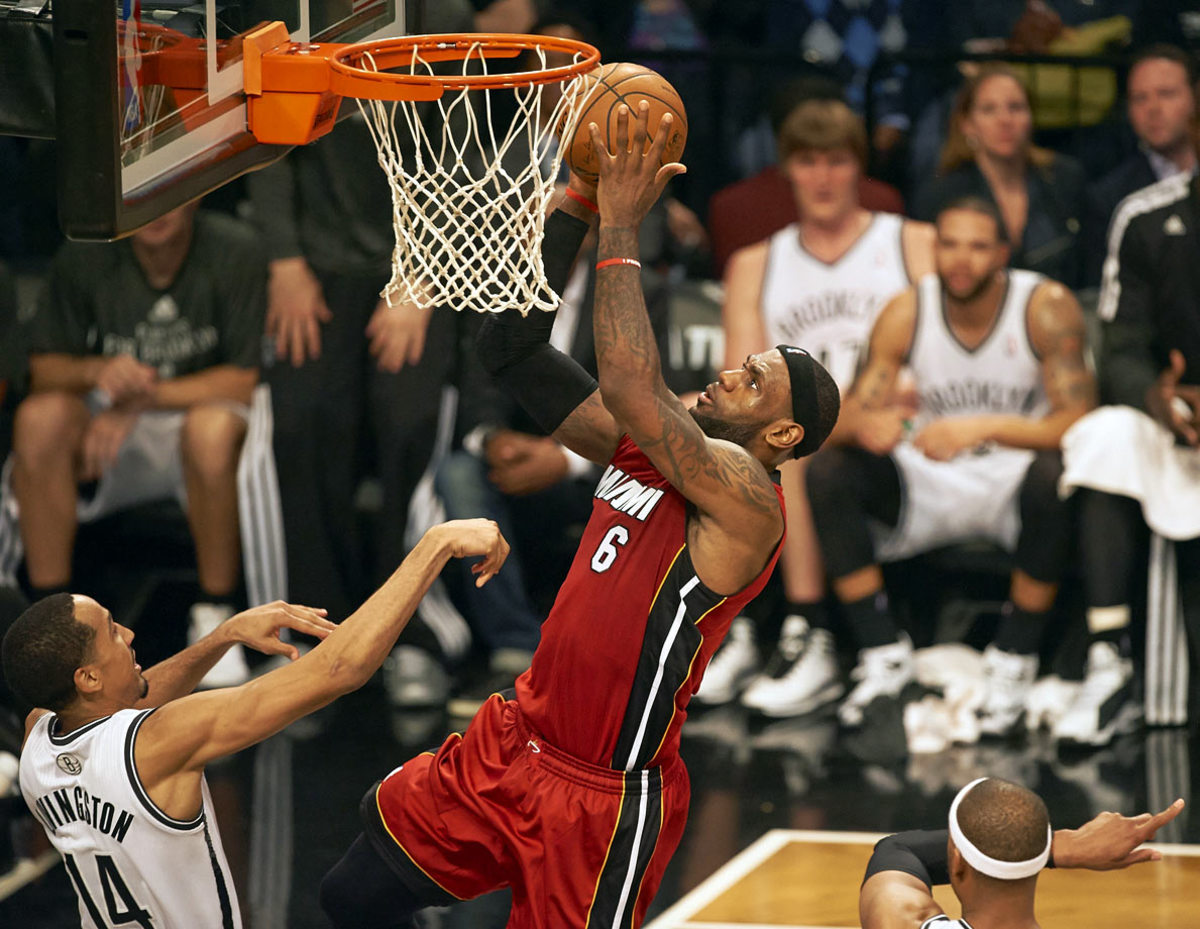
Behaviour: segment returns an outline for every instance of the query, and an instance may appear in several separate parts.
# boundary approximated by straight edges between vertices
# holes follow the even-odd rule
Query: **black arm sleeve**
[[[597,389],[596,381],[574,360],[550,346],[549,340],[555,317],[553,313],[531,310],[525,317],[513,310],[487,315],[475,341],[482,367],[507,390],[548,434],[553,433],[578,405]],[[568,281],[571,268],[589,228],[588,223],[556,210],[546,221],[542,250],[543,263],[547,280],[556,293],[561,293]]]
[[[886,837],[877,843],[864,875],[864,882],[874,874],[885,871],[899,871],[913,875],[930,887],[949,883],[947,847],[948,830],[913,830]]]

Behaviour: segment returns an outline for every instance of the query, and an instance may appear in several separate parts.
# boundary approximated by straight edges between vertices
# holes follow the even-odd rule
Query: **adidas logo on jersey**
[[[616,510],[633,516],[640,521],[645,521],[663,495],[663,490],[651,487],[647,487],[637,480],[628,476],[619,469],[609,464],[600,480],[594,494],[596,498],[607,502]]]
[[[1163,229],[1164,235],[1175,236],[1181,236],[1187,233],[1186,227],[1181,218],[1177,214],[1173,214],[1164,221]]]

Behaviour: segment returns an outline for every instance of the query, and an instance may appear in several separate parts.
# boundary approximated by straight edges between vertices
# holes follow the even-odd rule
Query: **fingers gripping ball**
[[[671,84],[653,70],[634,63],[603,64],[580,78],[582,100],[574,134],[566,148],[564,156],[571,170],[585,180],[596,182],[598,168],[588,127],[590,123],[596,123],[611,152],[615,149],[617,108],[624,102],[635,115],[641,100],[647,100],[650,106],[647,128],[647,149],[656,132],[662,115],[668,112],[673,114],[671,133],[663,153],[663,163],[679,162],[686,142],[688,128],[686,113],[679,95]]]

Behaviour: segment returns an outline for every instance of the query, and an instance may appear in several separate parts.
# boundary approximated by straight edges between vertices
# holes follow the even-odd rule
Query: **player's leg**
[[[786,612],[777,646],[761,675],[754,679],[742,697],[743,704],[772,717],[793,716],[808,713],[840,697],[844,690],[840,679],[830,622],[825,605],[824,565],[806,489],[807,458],[786,463],[779,469],[786,503],[787,536],[780,562],[786,601]]]
[[[1039,451],[1021,481],[1018,497],[1021,521],[1010,591],[993,643],[985,650],[986,697],[980,712],[981,732],[986,735],[1003,735],[1011,731],[1023,718],[1026,697],[1037,676],[1040,646],[1053,608],[1059,584],[1071,551],[1075,529],[1073,500],[1060,498],[1058,487],[1062,471],[1062,458],[1058,451]]]
[[[1115,734],[1136,725],[1141,711],[1133,695],[1133,668],[1130,629],[1136,565],[1145,555],[1148,532],[1138,502],[1131,498],[1083,488],[1076,491],[1079,523],[1079,541],[1089,639],[1087,666],[1083,689],[1055,724],[1052,732],[1061,742],[1097,746],[1107,744]]]
[[[442,902],[438,900],[423,900],[391,868],[375,850],[365,834],[360,833],[343,857],[323,878],[320,888],[320,902],[322,909],[336,929],[407,929],[415,925],[412,918],[420,909]]]
[[[14,420],[12,485],[20,510],[20,528],[25,550],[27,572],[35,597],[66,588],[71,581],[71,564],[77,526],[77,477],[80,452],[89,420],[88,411],[81,396],[61,392],[38,392],[28,397],[19,406]]]
[[[839,717],[845,725],[860,725],[865,707],[878,696],[896,696],[912,678],[912,648],[907,636],[899,631],[887,601],[882,572],[876,558],[870,523],[874,520],[892,528],[899,524],[902,495],[900,471],[890,456],[876,456],[858,449],[833,447],[816,454],[809,463],[807,485],[815,527],[832,585],[859,647],[859,664],[852,675],[858,683],[839,709]]]
[[[183,418],[178,437],[189,526],[196,551],[199,597],[189,611],[188,640],[192,642],[204,637],[239,609],[238,587],[240,578],[241,556],[237,492],[237,465],[247,428],[246,411],[230,404],[201,404],[188,410]],[[237,685],[249,678],[249,668],[240,645],[228,650],[200,683],[203,688]]]

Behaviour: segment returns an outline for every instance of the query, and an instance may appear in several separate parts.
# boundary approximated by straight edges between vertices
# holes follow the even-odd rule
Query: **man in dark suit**
[[[1196,67],[1191,57],[1175,46],[1159,44],[1147,47],[1137,55],[1130,68],[1127,81],[1128,116],[1131,127],[1138,140],[1138,149],[1112,171],[1093,185],[1088,192],[1088,247],[1086,251],[1085,286],[1099,285],[1110,222],[1117,205],[1128,195],[1178,172],[1194,172],[1198,163],[1189,134],[1189,125],[1196,111]]]

